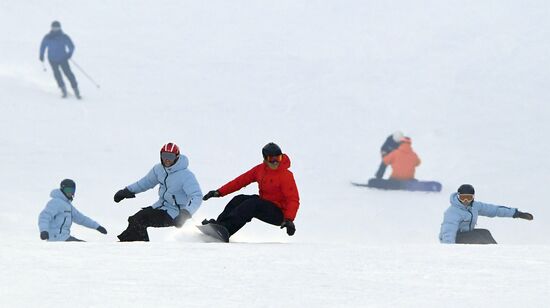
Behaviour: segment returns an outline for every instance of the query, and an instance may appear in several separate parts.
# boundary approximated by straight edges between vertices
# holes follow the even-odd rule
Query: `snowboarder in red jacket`
[[[261,149],[264,161],[250,170],[224,185],[219,189],[210,191],[203,197],[205,201],[212,197],[222,197],[237,191],[253,182],[257,182],[259,187],[259,195],[237,195],[228,203],[217,219],[204,220],[202,224],[214,223],[226,227],[230,237],[255,217],[267,223],[285,228],[288,235],[292,236],[295,232],[294,220],[299,206],[299,193],[292,172],[288,170],[290,163],[289,157],[281,151],[280,147],[274,143],[269,143]]]

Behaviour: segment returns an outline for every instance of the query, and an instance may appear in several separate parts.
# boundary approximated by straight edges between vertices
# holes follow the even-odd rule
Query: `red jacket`
[[[299,205],[299,196],[296,184],[292,172],[287,169],[290,167],[290,160],[286,154],[283,154],[283,158],[278,168],[275,170],[270,169],[265,163],[261,163],[250,170],[224,185],[218,189],[221,196],[225,196],[242,188],[253,182],[257,182],[259,186],[259,194],[260,198],[267,200],[273,203],[281,209],[285,219],[294,221]]]
[[[405,138],[397,149],[393,151],[389,154],[384,157],[383,160],[386,165],[391,165],[392,169],[391,179],[400,180],[409,180],[414,179],[415,175],[415,169],[421,162],[417,155],[412,148],[410,139]]]

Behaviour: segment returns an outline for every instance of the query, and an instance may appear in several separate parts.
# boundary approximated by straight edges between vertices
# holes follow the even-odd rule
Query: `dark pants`
[[[383,178],[385,171],[387,167],[387,165],[383,162],[382,161],[375,175],[375,178],[379,179]]]
[[[273,203],[269,201],[261,199],[258,195],[238,195],[233,198],[226,206],[221,214],[217,218],[216,223],[220,224],[226,227],[230,236],[235,233],[254,218],[273,225],[280,226],[284,219],[282,211]]]
[[[455,242],[458,244],[497,244],[497,243],[488,230],[484,229],[476,229],[466,232],[461,232],[457,233],[456,240]]]
[[[149,241],[149,237],[147,231],[147,227],[169,227],[175,225],[174,220],[165,210],[155,209],[151,207],[147,207],[142,209],[132,216],[127,219],[129,223],[127,229],[122,232],[118,237],[121,242],[126,241]]]
[[[66,61],[58,62],[54,62],[50,61],[50,62],[54,76],[60,88],[65,88],[65,83],[64,83],[60,69],[61,67],[61,69],[69,81],[73,89],[77,89],[78,85],[75,77],[72,71],[68,62],[68,60],[64,60]]]

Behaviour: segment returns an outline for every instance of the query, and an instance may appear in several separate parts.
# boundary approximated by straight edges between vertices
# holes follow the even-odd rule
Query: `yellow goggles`
[[[472,194],[460,194],[459,193],[458,198],[461,202],[470,202],[474,200],[474,195]]]

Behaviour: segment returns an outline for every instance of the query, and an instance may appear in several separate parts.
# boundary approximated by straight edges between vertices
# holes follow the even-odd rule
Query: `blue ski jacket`
[[[58,63],[63,62],[70,59],[75,49],[75,47],[72,41],[68,35],[67,35],[60,30],[58,31],[53,31],[47,34],[43,39],[40,48],[40,53],[39,57],[42,62],[44,59],[44,54],[47,48],[48,50],[48,60],[51,62]]]
[[[165,167],[160,163],[154,166],[143,178],[127,187],[132,193],[137,194],[153,188],[158,184],[160,185],[158,191],[159,199],[151,207],[166,210],[171,217],[175,218],[180,214],[180,210],[186,210],[192,215],[197,211],[201,204],[203,195],[200,187],[194,175],[188,168],[189,162],[187,157],[181,154],[175,164],[169,167]]]
[[[463,205],[458,199],[458,193],[454,192],[450,197],[450,207],[445,211],[443,220],[440,231],[439,238],[441,243],[455,243],[457,233],[470,231],[474,229],[477,222],[478,215],[490,217],[512,217],[518,209],[485,203],[474,200],[471,205],[467,206]]]
[[[45,231],[49,232],[49,241],[66,241],[70,236],[70,229],[73,222],[92,229],[97,229],[100,225],[96,222],[78,211],[72,204],[70,200],[64,195],[60,189],[55,189],[50,194],[51,199],[39,215],[38,223],[40,232]]]

